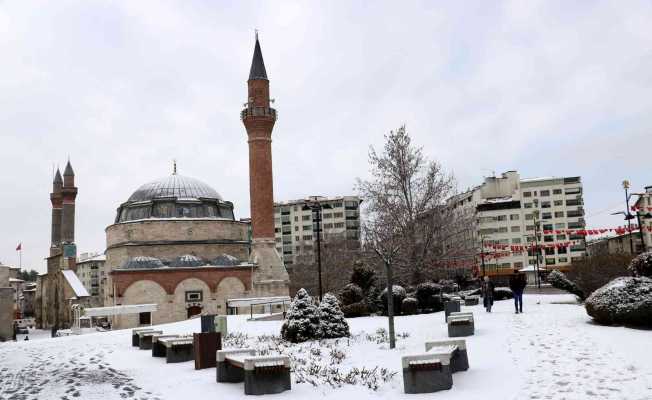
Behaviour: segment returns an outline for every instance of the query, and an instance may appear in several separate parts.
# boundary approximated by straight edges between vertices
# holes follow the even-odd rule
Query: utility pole
[[[623,180],[622,185],[625,191],[625,198],[626,202],[625,217],[628,223],[628,229],[630,245],[630,254],[635,255],[634,249],[632,233],[631,224],[631,220],[634,217],[630,214],[629,201],[629,197],[628,190],[630,186],[630,182],[627,180]]]
[[[541,249],[539,247],[538,241],[539,221],[538,216],[539,218],[539,211],[535,210],[533,213],[534,218],[535,230],[534,238],[535,240],[535,255],[536,259],[535,266],[536,264],[535,271],[536,269],[535,276],[535,283],[539,289],[541,287],[540,270],[539,262],[539,258]]]

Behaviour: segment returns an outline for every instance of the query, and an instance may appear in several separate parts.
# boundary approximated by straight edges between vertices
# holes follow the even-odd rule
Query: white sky
[[[415,141],[456,175],[461,190],[480,183],[485,175],[516,169],[522,177],[580,175],[584,182],[588,227],[621,226],[622,219],[608,214],[625,208],[621,181],[628,177],[637,192],[652,184],[650,165],[652,57],[652,2],[606,2],[526,1],[500,2],[349,2],[63,1],[52,2],[0,1],[0,261],[18,265],[17,242],[23,242],[23,266],[44,271],[50,236],[50,193],[53,163],[63,166],[70,155],[78,185],[76,237],[79,252],[105,250],[105,227],[113,221],[116,209],[140,184],[170,174],[172,159],[177,158],[180,173],[203,180],[236,205],[236,218],[249,215],[248,160],[245,131],[239,119],[253,48],[253,28],[260,29],[261,45],[279,118],[273,134],[275,199],[285,200],[314,195],[352,194],[355,178],[367,176],[367,147],[381,145],[384,133],[405,123]]]

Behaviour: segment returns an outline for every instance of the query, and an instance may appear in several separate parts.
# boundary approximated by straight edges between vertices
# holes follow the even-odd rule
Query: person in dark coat
[[[493,305],[494,299],[494,287],[495,289],[494,283],[490,280],[489,276],[485,276],[484,281],[482,285],[483,300],[483,304],[487,312],[491,312],[491,309]]]
[[[515,269],[514,273],[510,277],[509,282],[509,286],[512,291],[514,296],[515,310],[517,314],[523,312],[523,293],[527,284],[527,279],[524,273],[523,273]]]

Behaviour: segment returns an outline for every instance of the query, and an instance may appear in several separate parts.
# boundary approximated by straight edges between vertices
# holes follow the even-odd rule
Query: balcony
[[[277,112],[274,108],[266,107],[249,107],[241,110],[241,119],[243,120],[249,117],[270,117],[276,120],[277,116]]]

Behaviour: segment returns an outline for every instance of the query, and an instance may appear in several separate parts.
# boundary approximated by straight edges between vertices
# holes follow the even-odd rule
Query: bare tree
[[[421,282],[432,274],[432,269],[439,262],[459,250],[452,245],[456,242],[455,238],[468,228],[455,208],[450,206],[449,201],[455,193],[455,182],[453,176],[448,174],[438,162],[430,160],[423,154],[422,148],[413,145],[406,130],[404,126],[386,135],[383,152],[379,153],[372,147],[369,153],[369,160],[372,178],[368,180],[358,180],[357,189],[364,201],[365,219],[369,222],[364,230],[366,241],[378,236],[379,231],[385,232],[379,236],[386,236],[391,232],[393,247],[385,256],[390,255],[394,270],[398,278],[414,284]]]

